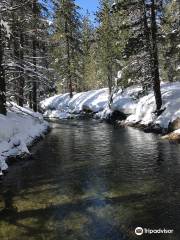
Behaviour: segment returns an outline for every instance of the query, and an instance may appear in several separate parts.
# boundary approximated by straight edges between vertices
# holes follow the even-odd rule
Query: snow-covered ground
[[[64,94],[57,95],[53,97],[47,99],[41,102],[41,108],[46,111],[45,112],[44,116],[51,118],[61,118],[59,119],[69,118],[73,116],[74,114],[78,114],[84,110],[91,111],[95,113],[101,111],[106,107],[108,99],[108,89],[104,88],[106,89],[95,90],[73,94],[73,98],[70,98],[68,93]]]
[[[133,123],[139,123],[143,125],[147,125],[152,124],[158,125],[162,128],[168,128],[168,125],[179,117],[180,117],[180,82],[173,83],[162,83],[161,88],[163,103],[162,109],[165,109],[162,114],[158,117],[154,114],[156,108],[154,95],[153,92],[149,92],[149,94],[143,97],[140,97],[142,89],[140,86],[132,86],[124,90],[119,90],[115,95],[114,93],[113,102],[110,110],[108,106],[108,89],[104,88],[105,89],[94,90],[86,92],[74,93],[73,97],[71,100],[68,93],[64,94],[57,95],[53,97],[47,99],[41,102],[41,108],[45,111],[44,116],[51,118],[58,118],[62,119],[71,118],[75,116],[83,111],[90,111],[94,113],[96,117],[105,118],[114,111],[118,111],[123,113],[127,115],[126,123],[130,124]]]
[[[108,100],[109,96],[107,88],[96,90],[86,92],[74,93],[73,98],[70,99],[69,94],[62,94],[54,96],[45,100],[41,102],[41,108],[45,111],[44,115],[45,117],[54,118],[66,119],[75,116],[83,111],[89,111],[94,113],[101,118],[106,117],[106,113],[105,115],[104,112],[109,113],[108,106]],[[124,91],[120,90],[114,95],[112,107],[112,111],[121,111],[127,114],[131,114],[135,112],[136,105],[137,103],[135,99],[140,91],[142,91],[141,87],[137,86],[133,86],[135,87],[130,87],[125,90]]]
[[[149,125],[147,124],[153,123],[158,125],[163,128],[168,128],[168,125],[179,117],[180,117],[180,82],[175,82],[177,83],[163,83],[161,86],[161,91],[162,95],[163,103],[162,109],[165,109],[162,114],[158,117],[157,118],[155,114],[152,113],[154,112],[156,107],[155,102],[154,94],[152,92],[148,94],[148,95],[141,98],[140,99],[137,104],[135,113],[131,115],[127,118],[126,122],[132,123],[136,123],[138,122],[144,125]]]
[[[29,108],[22,108],[13,103],[9,104],[9,110],[6,116],[0,114],[0,175],[2,174],[2,170],[6,170],[8,167],[6,163],[7,157],[20,155],[24,153],[29,153],[28,147],[36,138],[41,136],[48,128],[48,123],[44,121],[41,114],[32,112]]]

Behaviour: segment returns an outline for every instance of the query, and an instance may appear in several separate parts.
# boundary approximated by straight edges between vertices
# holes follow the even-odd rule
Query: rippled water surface
[[[33,148],[33,159],[19,162],[12,165],[9,173],[1,184],[0,199],[0,240],[107,240],[138,239],[167,239],[180,240],[180,145],[171,144],[161,139],[156,135],[144,133],[135,129],[116,128],[110,125],[93,121],[68,121],[52,124],[53,129],[50,134]],[[161,228],[174,229],[174,234],[158,235],[144,235],[140,237],[135,237],[134,230],[137,226],[156,229]]]

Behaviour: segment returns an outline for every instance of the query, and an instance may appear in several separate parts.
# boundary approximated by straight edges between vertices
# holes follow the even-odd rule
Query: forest
[[[0,106],[0,113],[5,114],[12,100],[20,106],[27,105],[36,112],[41,100],[56,93],[63,93],[68,92],[72,98],[73,93],[108,87],[110,96],[109,100],[111,105],[113,93],[119,88],[125,88],[135,84],[140,84],[143,88],[142,94],[146,94],[149,89],[153,89],[156,102],[156,108],[157,114],[161,114],[162,100],[160,86],[160,81],[171,82],[179,81],[179,47],[179,2],[175,0],[142,1],[130,0],[115,1],[107,0],[101,0],[93,23],[89,13],[84,16],[80,13],[80,7],[72,0],[47,1],[27,0],[18,1],[6,0],[0,4],[1,23],[0,28]]]

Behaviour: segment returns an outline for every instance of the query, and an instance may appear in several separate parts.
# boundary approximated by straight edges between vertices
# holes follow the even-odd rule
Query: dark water
[[[94,121],[69,121],[52,124],[53,130],[48,136],[33,149],[33,159],[16,163],[10,168],[10,172],[1,184],[0,203],[0,240],[111,240],[134,239],[167,239],[180,240],[180,145],[174,145],[162,140],[156,135],[144,133],[138,130],[130,128],[126,129],[119,129],[112,126]],[[163,228],[174,229],[174,234],[161,234],[136,236],[134,230],[137,226],[155,229]]]

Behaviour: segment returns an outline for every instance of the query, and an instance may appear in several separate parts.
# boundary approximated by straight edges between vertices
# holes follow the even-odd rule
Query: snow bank
[[[57,95],[53,97],[47,99],[41,102],[40,105],[43,110],[45,110],[45,114],[44,115],[45,117],[54,118],[58,118],[62,119],[71,118],[75,113],[75,115],[80,113],[83,111],[90,111],[95,113],[103,110],[107,104],[108,102],[108,90],[109,89],[105,88],[104,89],[94,90],[86,92],[76,93],[74,93],[72,98],[70,98],[68,93],[64,94]]]
[[[89,96],[85,98],[85,101],[83,101],[82,108],[84,110],[88,110],[93,112],[96,113],[103,110],[108,103],[108,98],[109,94],[108,93],[108,89],[104,88],[106,89],[95,90],[93,91],[89,91]]]
[[[157,124],[161,127],[164,128],[168,128],[169,123],[172,122],[179,117],[180,117],[180,82],[175,82],[177,83],[163,83],[161,86],[161,90],[162,94],[163,104],[162,108],[164,108],[165,109],[163,113],[158,117],[156,117],[153,113],[156,109],[154,94],[152,92],[148,95],[140,99],[136,107],[135,113],[129,116],[126,121],[128,123],[135,123],[139,122],[142,124],[147,125],[151,123]]]
[[[71,114],[65,111],[59,110],[54,110],[50,111],[52,110],[48,110],[44,113],[44,117],[52,119],[55,118],[63,119],[67,119],[71,118]]]
[[[6,158],[12,156],[20,155],[24,153],[29,153],[28,149],[28,145],[32,143],[34,139],[41,136],[44,131],[48,128],[48,123],[44,121],[41,114],[32,112],[30,109],[20,107],[13,103],[9,106],[11,110],[9,110],[6,116],[0,114],[0,170],[7,170],[7,165],[5,161]]]
[[[142,90],[142,87],[138,86],[131,86],[133,87],[129,87],[123,91],[121,90],[116,94],[113,100],[112,109],[114,111],[118,111],[123,112],[123,113],[128,115],[136,113],[135,112],[135,108],[136,110],[137,103],[136,99],[137,99],[139,94]]]
[[[77,114],[84,110],[88,110],[93,112],[97,112],[103,110],[108,100],[108,90],[109,89],[105,88],[104,89],[88,91],[89,92],[74,93],[72,98],[70,98],[68,93],[64,94],[57,95],[53,97],[49,98],[45,100],[40,103],[42,109],[47,110],[52,110],[50,111],[56,110],[56,115],[58,110],[62,112],[66,111],[70,113]]]
[[[40,102],[42,103],[40,104],[42,109],[55,110],[57,110],[59,108],[66,109],[68,105],[68,103],[70,100],[69,94],[67,93],[65,94],[55,95],[55,96],[48,98],[44,101]]]
[[[74,93],[72,100],[69,98],[69,94],[65,94],[57,95],[53,97],[47,99],[41,102],[41,106],[45,112],[45,116],[51,118],[58,118],[63,119],[72,118],[83,111],[89,111],[95,113],[95,117],[106,119],[111,115],[113,111],[117,111],[121,112],[126,115],[129,115],[125,123],[139,123],[144,125],[148,125],[152,123],[159,126],[163,128],[168,128],[169,123],[180,117],[180,82],[173,83],[162,83],[161,88],[163,103],[162,109],[165,109],[162,114],[158,117],[154,114],[156,107],[155,100],[153,91],[147,95],[143,97],[139,97],[143,89],[139,86],[132,86],[123,90],[121,88],[115,95],[114,93],[113,102],[110,110],[108,106],[108,90],[107,88],[85,92],[78,93]]]
[[[102,118],[106,118],[109,113],[111,112],[108,108],[108,100],[109,96],[107,87],[102,89],[78,93],[74,93],[73,98],[69,99],[69,94],[65,94],[57,95],[53,97],[47,99],[41,102],[41,108],[45,110],[45,116],[51,118],[59,118],[61,119],[72,118],[74,114],[78,114],[83,111],[87,111],[92,112],[97,114],[95,115]],[[113,98],[112,111],[121,111],[126,114],[131,114],[135,112],[136,104],[135,99],[137,94],[142,90],[140,87],[135,86],[126,89],[125,91],[120,90]]]

